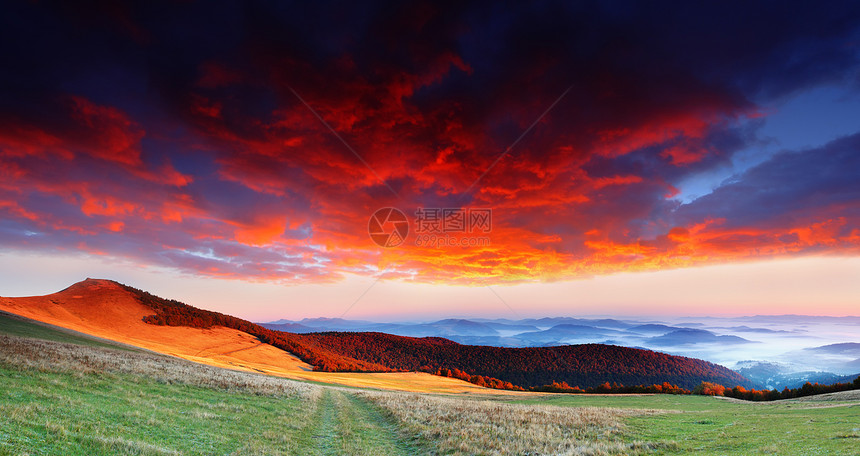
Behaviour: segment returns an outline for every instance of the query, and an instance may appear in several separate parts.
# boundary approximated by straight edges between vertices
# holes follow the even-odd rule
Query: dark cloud
[[[746,226],[765,227],[791,226],[842,217],[857,221],[860,216],[860,188],[857,178],[860,173],[860,133],[835,140],[822,147],[800,151],[788,151],[777,154],[765,162],[735,177],[709,194],[680,207],[674,213],[675,223],[684,226],[710,219],[725,219],[724,226],[734,228]],[[855,223],[845,227],[846,231],[859,225]]]

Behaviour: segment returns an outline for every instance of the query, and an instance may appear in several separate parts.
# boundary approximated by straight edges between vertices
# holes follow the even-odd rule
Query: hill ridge
[[[376,332],[339,332],[300,334],[270,330],[260,325],[232,316],[198,308],[170,299],[165,299],[112,280],[88,278],[52,295],[26,298],[0,298],[0,308],[32,318],[193,360],[227,362],[232,366],[252,368],[259,355],[278,363],[306,362],[307,368],[319,371],[348,373],[423,372],[463,379],[478,385],[500,388],[537,387],[564,381],[572,386],[593,387],[609,381],[630,386],[670,383],[689,389],[704,381],[729,385],[747,385],[748,381],[734,371],[705,361],[632,348],[598,344],[555,347],[511,348],[465,345],[440,337],[408,337]],[[218,337],[223,347],[262,346],[237,360],[223,355],[226,348],[211,347],[210,337]],[[202,347],[207,355],[199,355],[194,347]],[[157,330],[158,324],[172,329]]]
[[[693,388],[703,381],[733,385],[750,385],[749,381],[730,369],[702,360],[665,354],[648,350],[601,344],[514,348],[464,345],[444,338],[434,337],[419,338],[376,332],[328,332],[297,334],[275,330],[232,316],[196,308],[177,301],[160,298],[144,291],[120,284],[138,297],[141,302],[156,311],[155,315],[145,317],[146,322],[159,325],[200,327],[223,326],[246,332],[266,343],[290,352],[319,370],[334,372],[356,372],[424,371],[438,374],[454,370],[467,374],[470,382],[497,387],[510,384],[522,387],[536,387],[563,381],[571,385],[591,387],[608,382],[622,383],[628,386],[670,383],[686,388]]]

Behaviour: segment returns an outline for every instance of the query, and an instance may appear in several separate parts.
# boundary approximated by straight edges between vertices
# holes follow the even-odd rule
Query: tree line
[[[761,390],[751,389],[747,389],[742,386],[736,386],[732,388],[728,388],[721,385],[708,382],[703,382],[693,390],[693,394],[716,396],[721,396],[752,401],[768,401],[797,398],[802,397],[860,389],[860,375],[851,383],[838,383],[826,385],[817,383],[806,382],[803,386],[793,389],[786,387],[782,390],[775,389],[771,390],[765,389]]]

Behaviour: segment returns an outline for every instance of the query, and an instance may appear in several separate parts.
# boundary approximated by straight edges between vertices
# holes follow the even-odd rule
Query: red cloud
[[[214,64],[205,67],[183,110],[189,131],[176,140],[161,132],[149,133],[123,110],[70,96],[65,120],[56,126],[9,123],[0,130],[0,167],[9,178],[0,185],[0,211],[33,230],[75,233],[80,249],[140,257],[204,275],[331,281],[347,273],[386,271],[387,277],[469,284],[559,279],[634,270],[651,270],[814,251],[857,249],[858,234],[846,228],[852,224],[834,208],[807,215],[791,226],[726,226],[726,222],[709,220],[674,226],[655,217],[678,191],[668,180],[677,170],[722,154],[708,145],[707,138],[734,111],[722,116],[720,103],[703,106],[689,115],[662,113],[618,127],[565,127],[563,113],[549,113],[526,139],[508,151],[486,123],[464,120],[459,103],[446,99],[420,110],[413,104],[417,91],[440,83],[455,69],[468,73],[472,69],[454,54],[446,54],[419,72],[383,71],[383,81],[372,84],[361,79],[334,86],[332,94],[313,86],[303,95],[310,108],[299,102],[273,69],[271,89],[288,99],[260,118],[242,117],[243,105],[218,91],[248,83],[236,73]],[[493,230],[483,236],[488,242],[465,247],[417,245],[414,233],[398,248],[380,249],[367,235],[367,219],[378,207],[395,206],[412,215],[417,207],[480,207],[493,209]],[[163,147],[183,150],[170,160],[144,147],[144,137]],[[514,106],[516,124],[528,125],[541,110]],[[189,159],[208,173],[179,172],[170,162]],[[451,239],[468,240],[468,235],[453,233]],[[458,194],[475,183],[468,195]]]
[[[70,98],[72,119],[76,121],[75,129],[69,132],[68,139],[79,144],[82,151],[98,158],[130,166],[138,166],[142,164],[141,160],[140,141],[145,133],[142,128],[117,109],[107,106],[97,105],[84,98],[74,96]]]

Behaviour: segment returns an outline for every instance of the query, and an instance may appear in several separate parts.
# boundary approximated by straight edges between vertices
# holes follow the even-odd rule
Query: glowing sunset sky
[[[334,6],[319,2],[87,2],[87,7],[24,1],[2,7],[0,34],[0,295],[45,294],[88,276],[111,278],[195,305],[257,319],[316,316],[387,317],[470,315],[486,316],[807,313],[840,315],[860,313],[860,4],[852,1],[821,4],[693,2],[535,2],[515,7],[483,3],[400,2]],[[461,241],[479,235],[487,241],[475,246],[428,246],[416,232],[418,208],[490,209],[492,226],[486,233],[432,233]],[[380,248],[367,233],[370,216],[384,206],[399,208],[410,220],[410,233],[401,245]]]

